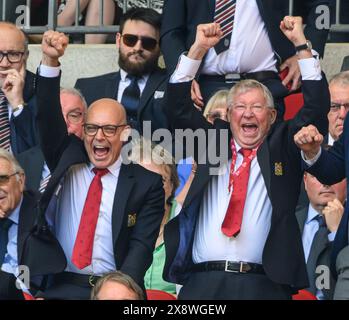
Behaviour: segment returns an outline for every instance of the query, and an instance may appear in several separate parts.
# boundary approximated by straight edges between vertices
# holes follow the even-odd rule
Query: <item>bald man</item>
[[[36,108],[34,91],[35,75],[25,69],[29,51],[26,37],[22,31],[17,28],[14,24],[6,22],[0,22],[0,134],[0,147],[5,149],[16,155],[38,144],[37,132],[35,122]]]
[[[95,101],[89,108],[86,116],[83,141],[74,135],[68,135],[67,128],[61,111],[59,95],[60,77],[49,78],[47,72],[52,65],[56,65],[67,44],[67,38],[62,34],[55,32],[46,32],[43,38],[43,55],[38,77],[38,123],[42,148],[46,162],[53,175],[42,198],[42,207],[48,221],[54,228],[56,236],[65,253],[67,265],[63,272],[54,276],[52,284],[43,295],[47,299],[89,299],[91,289],[100,275],[113,271],[119,270],[129,275],[144,289],[143,277],[152,261],[152,254],[163,214],[164,195],[161,176],[148,171],[136,164],[123,164],[120,153],[128,128],[125,111],[121,104],[112,99],[103,99]]]

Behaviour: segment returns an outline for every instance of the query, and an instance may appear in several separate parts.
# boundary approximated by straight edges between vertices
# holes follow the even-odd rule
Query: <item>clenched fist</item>
[[[321,145],[323,141],[323,137],[319,132],[315,126],[311,125],[302,128],[299,132],[295,134],[294,139],[294,140],[296,144],[304,153],[306,159],[313,159],[318,153],[320,151]]]
[[[323,210],[322,212],[324,216],[326,222],[327,228],[331,231],[329,232],[333,232],[337,231],[339,225],[342,217],[343,216],[344,208],[342,204],[338,199],[334,199],[333,201],[329,201],[326,206]]]
[[[49,66],[59,66],[58,59],[64,55],[65,50],[68,45],[69,41],[68,37],[64,33],[56,32],[58,31],[49,30],[44,33],[42,43],[42,64]]]

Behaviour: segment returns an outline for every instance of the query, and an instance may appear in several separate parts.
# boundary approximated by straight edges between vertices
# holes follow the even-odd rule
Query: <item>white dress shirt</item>
[[[193,259],[194,263],[216,260],[221,260],[240,261],[258,263],[262,263],[262,252],[270,229],[272,208],[260,167],[256,156],[251,163],[250,173],[241,229],[240,233],[236,238],[232,237],[228,237],[222,233],[221,228],[229,203],[231,195],[228,191],[229,179],[229,169],[231,164],[231,160],[221,168],[221,174],[212,177],[204,194],[201,204],[199,218],[195,234],[193,249]],[[238,151],[242,148],[235,142],[238,154],[234,171],[236,171],[243,161],[243,157]]]
[[[84,205],[90,185],[95,175],[92,170],[94,165],[79,164],[71,167],[64,178],[64,182],[59,195],[55,223],[55,233],[65,253],[67,260],[67,266],[66,271],[77,273],[100,275],[112,271],[116,269],[115,262],[112,238],[112,211],[115,193],[122,161],[120,157],[115,163],[108,168],[109,172],[101,178],[103,187],[100,209],[94,239],[92,259],[91,265],[81,270],[76,267],[71,261],[73,250],[79,227]]]
[[[201,73],[204,74],[221,74],[264,71],[277,71],[275,55],[263,20],[259,12],[256,0],[236,0],[236,7],[233,30],[231,36],[230,48],[217,56],[216,52],[213,48],[209,50],[206,56]]]

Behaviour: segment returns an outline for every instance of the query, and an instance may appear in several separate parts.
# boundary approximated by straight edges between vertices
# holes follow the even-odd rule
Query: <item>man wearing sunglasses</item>
[[[86,114],[83,140],[68,134],[60,106],[59,95],[60,77],[50,77],[47,70],[60,64],[58,60],[64,53],[68,40],[64,34],[48,30],[44,35],[42,44],[43,56],[39,71],[37,91],[38,95],[38,123],[41,145],[48,167],[52,173],[52,177],[41,199],[41,205],[48,221],[54,228],[55,234],[65,253],[67,264],[65,271],[54,276],[50,285],[43,295],[47,299],[89,299],[91,288],[101,275],[118,269],[130,276],[144,289],[144,275],[152,261],[153,250],[163,215],[164,192],[162,178],[138,165],[122,163],[121,148],[127,139],[129,127],[126,121],[126,112],[122,105],[113,99],[107,98],[99,99],[90,105]]]
[[[25,70],[28,53],[28,45],[26,37],[22,31],[17,28],[14,24],[6,22],[0,22],[0,147],[10,151],[16,155],[38,144],[35,121],[36,108],[34,91],[35,74]]]
[[[45,162],[44,157],[39,145],[20,153],[17,157],[17,159],[23,168],[26,174],[26,189],[33,190],[37,190],[43,194],[51,176],[50,171]],[[87,110],[87,104],[81,93],[76,88],[61,88],[60,93],[60,99],[63,116],[67,126],[68,135],[74,134],[81,139],[83,138],[83,127],[85,114]]]
[[[120,67],[120,71],[85,79],[78,79],[75,86],[80,89],[89,105],[93,102],[101,98],[111,98],[117,100],[125,107],[127,114],[127,121],[132,127],[142,131],[142,125],[144,121],[151,121],[152,128],[152,132],[159,128],[167,128],[167,121],[163,111],[162,104],[167,77],[165,71],[158,67],[158,59],[160,54],[159,39],[159,34],[161,19],[160,15],[154,10],[145,8],[133,8],[126,12],[123,16],[120,22],[120,31],[116,36],[116,42],[119,58],[118,63]]]

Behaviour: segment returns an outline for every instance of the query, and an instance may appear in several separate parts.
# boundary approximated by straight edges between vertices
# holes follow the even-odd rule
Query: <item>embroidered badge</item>
[[[136,213],[132,214],[129,214],[128,217],[128,227],[133,227],[136,223]]]
[[[274,169],[276,177],[277,176],[281,176],[283,175],[283,171],[282,162],[276,162],[275,165]]]

